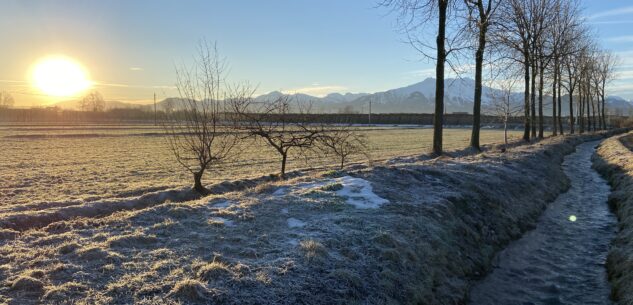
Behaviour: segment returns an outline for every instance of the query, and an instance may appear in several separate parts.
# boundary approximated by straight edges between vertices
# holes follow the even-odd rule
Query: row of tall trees
[[[592,33],[582,16],[578,0],[383,0],[380,5],[388,7],[397,13],[399,27],[413,47],[436,64],[436,82],[433,151],[437,155],[442,154],[442,135],[444,108],[444,85],[445,65],[458,73],[462,73],[464,62],[474,62],[475,87],[474,91],[473,126],[470,144],[474,149],[480,149],[480,133],[484,68],[502,70],[504,75],[514,79],[521,75],[523,86],[524,141],[544,137],[544,109],[546,96],[551,95],[552,115],[555,119],[552,135],[563,134],[563,95],[569,95],[569,132],[574,133],[576,124],[581,132],[606,128],[605,87],[614,75],[615,57],[610,53],[601,49],[593,39]],[[511,79],[498,80],[505,83]]]

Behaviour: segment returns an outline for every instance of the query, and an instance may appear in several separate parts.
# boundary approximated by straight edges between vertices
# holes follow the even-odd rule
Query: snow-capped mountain
[[[340,112],[368,112],[370,102],[373,113],[434,113],[435,78],[428,78],[423,81],[407,86],[371,94],[365,93],[332,93],[322,97],[317,97],[300,93],[288,95],[293,99],[300,102],[311,102],[313,112],[335,113]],[[469,78],[450,78],[445,80],[445,113],[460,112],[472,113],[475,81]],[[616,96],[609,96],[606,101],[609,113],[627,115],[633,112],[633,102]],[[483,86],[482,91],[482,108],[484,112],[491,105],[494,98],[502,95],[500,90]],[[181,109],[184,105],[182,100],[178,98],[168,98],[158,103],[158,109]],[[149,110],[153,110],[153,105],[139,105],[121,102],[109,101],[106,108],[139,108]],[[262,102],[274,100],[285,94],[278,91],[274,91],[255,97],[255,102]],[[512,94],[513,103],[519,108],[523,103],[523,92],[517,92]],[[546,115],[551,115],[551,96],[544,96],[544,111]],[[63,108],[77,108],[76,100],[57,104]],[[562,99],[563,107],[563,115],[568,115],[568,96],[564,95]]]

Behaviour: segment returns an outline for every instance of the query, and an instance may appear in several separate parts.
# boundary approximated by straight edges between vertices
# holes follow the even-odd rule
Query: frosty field
[[[47,202],[61,202],[74,200],[91,201],[108,198],[136,196],[147,192],[186,186],[191,183],[191,177],[174,160],[161,129],[150,125],[81,125],[77,126],[0,126],[0,187],[0,212],[11,206]],[[382,160],[398,156],[418,154],[430,150],[432,129],[392,127],[362,127],[370,143],[372,161]],[[204,180],[207,184],[247,177],[257,177],[277,172],[279,167],[278,157],[273,150],[261,143],[253,142],[244,145],[238,158],[208,173]],[[449,150],[461,149],[467,146],[470,133],[470,129],[446,129],[445,134],[445,147]],[[290,153],[289,169],[310,168],[335,165],[336,161],[313,155],[307,160],[297,158]],[[499,130],[482,130],[482,144],[497,143],[503,140],[503,132]],[[355,156],[352,161],[366,161],[365,157]],[[520,132],[511,132],[511,137],[518,137]]]

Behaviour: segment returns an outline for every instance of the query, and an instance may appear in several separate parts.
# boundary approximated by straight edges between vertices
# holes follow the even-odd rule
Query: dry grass
[[[613,286],[612,297],[620,304],[633,304],[633,150],[633,134],[630,134],[606,140],[599,148],[594,158],[594,166],[609,182],[613,189],[609,199],[610,204],[618,217],[619,231],[609,251],[607,262],[607,268],[609,272],[609,278]]]
[[[201,266],[197,273],[198,278],[207,281],[213,281],[217,279],[224,278],[228,278],[232,277],[233,273],[229,266],[221,262],[214,262],[216,261]]]
[[[162,131],[151,126],[131,127],[127,129],[101,130],[99,126],[88,126],[83,129],[66,130],[39,128],[0,128],[0,138],[4,144],[0,154],[0,180],[5,182],[0,187],[0,214],[3,206],[21,204],[27,210],[74,205],[84,202],[116,197],[128,197],[149,192],[190,185],[191,176],[176,163],[168,148],[165,138],[154,135]],[[430,150],[432,133],[430,129],[409,128],[364,129],[370,143],[372,160],[381,160],[403,155],[418,154]],[[246,143],[241,149],[243,152],[237,161],[229,162],[208,175],[204,181],[211,183],[277,173],[279,169],[279,159],[275,152],[261,142]],[[325,159],[315,155],[306,159],[298,158],[291,150],[288,165],[289,169],[319,167],[336,164],[336,160]],[[467,147],[470,133],[469,129],[445,129],[445,147],[449,150]],[[502,132],[498,130],[482,130],[482,144],[502,141]],[[110,137],[68,137],[69,134],[86,134],[97,133]],[[358,155],[349,161],[366,161]],[[4,138],[8,136],[22,136],[26,138]],[[28,137],[33,135],[45,135],[48,137]]]

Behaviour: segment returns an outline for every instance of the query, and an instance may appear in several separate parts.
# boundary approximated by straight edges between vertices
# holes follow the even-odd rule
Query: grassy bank
[[[617,236],[614,240],[607,259],[607,266],[610,280],[613,286],[612,297],[620,304],[633,304],[633,151],[633,134],[629,133],[622,136],[614,137],[603,142],[594,156],[594,166],[609,182],[613,190],[609,200],[610,205],[618,217],[619,228]]]

